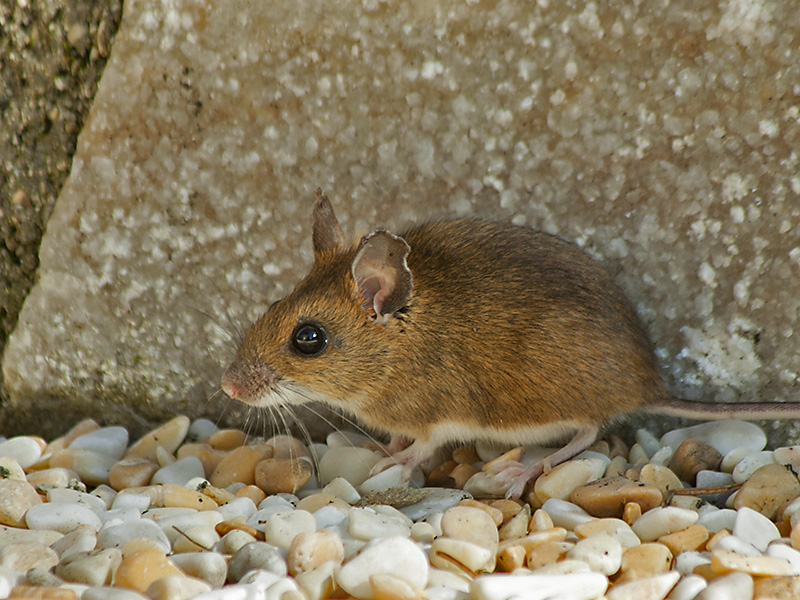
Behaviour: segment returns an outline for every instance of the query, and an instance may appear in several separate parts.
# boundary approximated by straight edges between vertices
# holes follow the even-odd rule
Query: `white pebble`
[[[322,529],[343,524],[347,519],[347,515],[334,505],[327,505],[322,507],[313,513],[317,529]]]
[[[696,487],[715,487],[728,485],[733,483],[733,478],[729,473],[707,470],[700,470],[696,476]]]
[[[217,510],[222,516],[223,520],[228,521],[237,518],[242,518],[246,520],[256,513],[257,509],[253,501],[250,498],[243,497],[237,498],[219,507]]]
[[[669,571],[652,576],[638,579],[615,586],[610,590],[606,596],[607,600],[628,600],[635,599],[662,600],[676,584],[680,578],[680,573],[673,571]]]
[[[326,493],[336,497],[352,505],[356,504],[361,499],[361,495],[359,493],[351,483],[342,477],[337,477],[325,486],[322,490],[323,493]]]
[[[285,551],[288,551],[292,541],[297,534],[312,532],[316,530],[316,522],[312,514],[304,510],[294,510],[292,511],[284,511],[276,513],[270,516],[267,521],[264,528],[265,538],[267,542]]]
[[[668,506],[655,508],[645,513],[633,523],[632,528],[642,541],[648,542],[653,541],[664,535],[682,530],[694,524],[698,519],[698,514],[694,511],[682,508]]]
[[[187,439],[193,442],[200,443],[206,442],[210,436],[220,429],[209,419],[201,418],[192,422],[187,433]]]
[[[151,540],[158,544],[168,553],[171,549],[171,543],[161,528],[155,523],[147,519],[136,519],[134,521],[112,525],[103,528],[98,535],[98,548],[121,548],[127,541],[137,538],[142,538]]]
[[[343,564],[337,578],[337,584],[348,593],[357,598],[371,598],[370,576],[374,574],[385,574],[392,575],[404,581],[413,588],[424,589],[428,578],[428,560],[426,555],[413,541],[403,537],[387,537],[374,540],[365,545],[361,552]]]
[[[80,552],[87,552],[95,549],[97,542],[97,534],[94,529],[88,526],[80,526],[53,543],[50,547],[58,554],[61,559]]]
[[[776,542],[770,544],[766,552],[766,556],[783,559],[789,562],[793,570],[793,575],[796,576],[800,575],[800,551],[799,551],[784,543]]]
[[[778,464],[791,466],[796,472],[798,467],[800,467],[800,445],[777,448],[774,452],[774,456],[775,460]]]
[[[164,517],[156,520],[156,524],[160,527],[167,537],[171,544],[175,544],[176,541],[183,536],[180,532],[185,532],[197,526],[202,527],[214,527],[223,520],[219,512],[215,511],[192,511],[184,514],[177,514],[174,516]]]
[[[728,535],[719,539],[717,543],[714,547],[714,550],[729,551],[745,556],[760,556],[763,552],[750,543],[735,535]]]
[[[171,556],[169,560],[189,576],[200,578],[206,581],[214,588],[221,588],[225,583],[227,575],[227,562],[224,556],[217,552],[190,552]]]
[[[760,452],[752,453],[744,457],[737,463],[732,472],[732,478],[735,483],[744,483],[757,470],[763,466],[775,463],[773,451],[762,451]]]
[[[55,488],[47,491],[48,502],[53,503],[73,503],[88,507],[99,516],[106,512],[108,509],[104,501],[96,496],[76,490],[67,488]]]
[[[98,531],[102,524],[100,519],[94,511],[88,507],[78,504],[57,502],[59,503],[46,503],[33,506],[26,511],[25,520],[29,529],[41,529],[52,530],[67,534],[80,525],[87,525]]]
[[[518,597],[527,600],[545,600],[551,598],[568,598],[572,600],[589,600],[602,596],[608,587],[608,579],[600,573],[587,572],[578,574],[562,575],[546,575],[538,574],[524,575],[502,574],[479,576],[470,585],[470,593],[473,600],[505,600]]]
[[[595,518],[578,506],[572,503],[562,500],[552,498],[545,501],[542,508],[552,519],[554,526],[564,528],[571,532],[576,525],[593,520]]]
[[[184,485],[192,479],[205,477],[203,466],[201,462],[197,457],[189,456],[161,468],[153,475],[150,485],[169,484]]]
[[[668,595],[668,600],[691,600],[701,591],[706,588],[708,584],[702,576],[690,574],[682,578]]]
[[[397,536],[410,537],[410,527],[405,521],[393,516],[377,514],[373,509],[355,507],[350,509],[348,515],[348,530],[351,535],[356,538],[366,540],[370,540],[377,537]]]
[[[762,552],[766,551],[769,543],[781,537],[776,525],[769,519],[760,513],[747,507],[742,507],[738,511],[733,530],[733,534],[752,545]]]
[[[136,510],[140,513],[142,513],[148,509],[151,503],[151,497],[149,494],[135,493],[127,493],[125,494],[119,494],[115,497],[112,505],[112,509],[127,509],[131,508]]]
[[[663,466],[668,466],[674,454],[674,450],[669,446],[664,446],[666,447],[661,448],[652,455],[649,462],[651,464]]]
[[[598,534],[579,541],[567,554],[567,558],[581,560],[587,563],[592,571],[609,576],[617,572],[620,568],[622,556],[622,547],[619,541],[606,534]]]
[[[102,428],[82,435],[78,437],[70,443],[69,449],[81,449],[91,451],[103,455],[113,457],[114,462],[118,460],[125,454],[128,446],[129,436],[128,432],[125,428],[116,426]]]
[[[695,596],[694,600],[752,600],[754,592],[754,584],[751,576],[740,572],[735,572],[715,579],[704,589]]]
[[[603,476],[607,466],[605,462],[596,458],[577,458],[557,466],[550,472],[539,477],[534,484],[536,496],[543,501],[554,498],[566,500],[576,488],[598,479]]]
[[[764,432],[757,425],[745,421],[731,420],[724,421],[714,421],[671,431],[663,435],[660,441],[662,446],[669,446],[676,450],[684,440],[693,438],[706,443],[718,450],[723,456],[733,449],[739,447],[749,448],[751,452],[762,450],[766,445],[767,440]]]
[[[14,458],[21,468],[25,469],[36,463],[42,455],[42,447],[36,440],[31,437],[25,436],[17,436],[0,443],[0,456]]]
[[[370,470],[381,458],[377,453],[367,449],[355,447],[332,448],[320,459],[319,470],[319,480],[323,487],[337,477],[342,477],[350,482],[354,486],[359,487],[370,475]]]
[[[675,568],[681,575],[689,575],[693,573],[694,569],[701,565],[707,564],[711,564],[710,552],[684,551],[678,554],[675,558]]]
[[[724,529],[732,530],[737,516],[737,511],[730,509],[719,509],[715,510],[709,510],[701,511],[700,516],[697,522],[702,525],[712,534]]]
[[[366,443],[370,442],[371,438],[358,432],[337,430],[330,433],[326,438],[326,445],[331,448],[338,447],[359,447]]]
[[[656,452],[660,449],[660,444],[658,439],[647,429],[638,429],[635,434],[635,441],[641,445],[646,452],[648,456],[653,457]]]
[[[404,466],[397,464],[369,477],[357,487],[361,494],[366,494],[371,492],[384,490],[389,488],[396,487],[407,486],[408,482],[404,473]]]

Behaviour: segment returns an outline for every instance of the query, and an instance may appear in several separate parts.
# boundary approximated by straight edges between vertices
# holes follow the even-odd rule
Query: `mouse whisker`
[[[297,426],[306,444],[312,459],[314,469],[314,473],[318,476],[319,472],[319,454],[313,446],[313,440],[309,430],[305,424],[297,415],[293,408],[287,405],[285,408],[292,420]]]

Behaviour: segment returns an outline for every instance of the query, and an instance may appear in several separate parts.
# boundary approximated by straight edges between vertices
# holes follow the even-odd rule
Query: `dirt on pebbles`
[[[47,442],[32,435],[0,441],[0,598],[159,599],[163,598],[312,600],[348,597],[360,599],[505,600],[513,597],[627,600],[730,598],[797,598],[800,591],[800,446],[765,450],[765,435],[754,425],[740,422],[708,424],[668,433],[659,441],[643,429],[633,448],[621,448],[619,440],[604,442],[539,479],[522,500],[507,499],[482,467],[491,461],[522,460],[538,450],[508,452],[478,444],[459,447],[411,478],[415,487],[405,487],[395,471],[372,475],[369,470],[381,457],[372,440],[353,432],[333,432],[324,443],[310,444],[285,436],[250,441],[241,431],[218,430],[211,423],[179,416],[130,445],[126,430],[83,421],[61,438]],[[495,497],[469,498],[469,490],[494,490]],[[460,482],[463,489],[440,487]]]

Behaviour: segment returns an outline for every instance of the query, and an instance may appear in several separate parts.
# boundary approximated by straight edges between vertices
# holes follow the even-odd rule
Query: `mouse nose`
[[[242,388],[238,385],[234,383],[227,372],[222,378],[221,385],[223,392],[233,399],[236,400],[240,399],[242,392]]]

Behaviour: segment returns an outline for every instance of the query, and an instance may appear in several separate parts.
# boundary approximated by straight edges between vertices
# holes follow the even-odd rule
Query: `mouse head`
[[[346,245],[342,231],[327,196],[317,189],[318,198],[313,211],[313,233],[314,263],[310,272],[288,296],[272,305],[247,332],[234,360],[222,378],[222,388],[231,397],[256,406],[274,406],[319,400],[351,411],[357,408],[353,403],[365,402],[370,392],[370,379],[392,360],[396,321],[394,315],[408,303],[412,288],[412,277],[406,262],[410,248],[403,239],[380,228],[364,237],[356,247]]]

